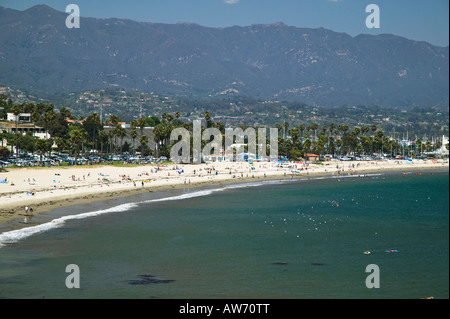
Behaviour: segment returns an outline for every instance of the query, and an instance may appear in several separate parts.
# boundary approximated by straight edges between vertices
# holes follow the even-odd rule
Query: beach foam
[[[206,190],[197,191],[171,197],[167,197],[158,199],[147,200],[139,203],[147,203],[167,201],[181,200],[186,199],[204,196],[207,196],[215,192],[218,192],[231,189],[236,189],[240,188],[253,187],[261,186],[272,182],[273,181],[269,181],[265,182],[245,183],[233,185],[229,185],[219,188],[217,188]]]
[[[137,206],[136,203],[127,203],[106,209],[89,212],[73,215],[64,216],[53,220],[49,222],[16,230],[5,232],[0,235],[0,248],[5,244],[12,244],[36,234],[37,234],[53,229],[61,227],[69,220],[83,219],[113,212],[122,212],[130,210],[132,208]]]
[[[78,214],[65,216],[53,220],[49,222],[16,230],[5,232],[0,234],[0,248],[6,244],[12,244],[37,234],[61,227],[69,220],[83,219],[97,216],[109,213],[118,212],[124,212],[136,207],[140,204],[146,204],[154,202],[172,201],[181,200],[209,195],[215,192],[222,191],[229,189],[235,189],[240,188],[261,186],[265,184],[262,182],[255,183],[250,183],[234,185],[229,185],[222,188],[218,188],[214,189],[197,191],[180,195],[131,203],[122,204],[111,208]]]

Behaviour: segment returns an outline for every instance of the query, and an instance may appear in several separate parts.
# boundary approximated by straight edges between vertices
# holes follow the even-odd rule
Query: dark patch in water
[[[311,265],[316,266],[322,266],[326,264],[322,263],[311,263]]]
[[[130,281],[129,279],[128,284],[133,285],[143,285],[152,284],[169,283],[175,281],[173,280],[159,279],[152,275],[139,275],[137,276],[141,279],[131,280]]]
[[[283,266],[289,264],[286,262],[275,262],[271,264],[275,265],[279,265]]]

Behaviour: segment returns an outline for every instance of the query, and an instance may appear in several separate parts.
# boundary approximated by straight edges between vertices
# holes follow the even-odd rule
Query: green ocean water
[[[160,298],[168,299],[201,298],[301,299],[318,298],[360,299],[365,298],[393,299],[434,297],[449,299],[449,173],[423,171],[422,175],[394,173],[358,177],[291,180],[258,182],[248,185],[231,185],[220,188],[191,189],[149,194],[57,210],[43,214],[34,220],[43,229],[30,235],[0,229],[0,291],[0,298]],[[65,267],[74,263],[80,268],[80,288],[67,289],[65,282],[69,274]],[[370,264],[378,265],[380,288],[366,288],[366,267]],[[56,223],[66,215],[79,216]],[[399,250],[391,254],[387,250]]]

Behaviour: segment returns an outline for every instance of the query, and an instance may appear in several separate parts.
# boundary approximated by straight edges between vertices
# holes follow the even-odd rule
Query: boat
[[[368,255],[372,253],[369,251],[364,251],[363,254]]]
[[[390,253],[397,253],[400,251],[398,250],[388,250],[385,252]]]

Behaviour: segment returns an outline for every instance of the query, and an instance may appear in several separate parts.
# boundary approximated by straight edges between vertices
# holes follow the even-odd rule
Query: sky
[[[248,26],[254,24],[268,24],[278,22],[282,22],[290,26],[314,28],[322,27],[338,32],[345,32],[352,36],[360,34],[381,34],[385,33],[399,35],[413,40],[424,41],[440,46],[449,46],[449,0],[443,0],[0,0],[0,6],[20,10],[24,10],[38,4],[45,4],[64,13],[67,5],[72,4],[78,5],[81,17],[112,18],[124,18],[144,22],[169,23],[188,22],[210,27]],[[371,13],[366,13],[366,7],[370,4],[376,4],[380,11],[380,28],[367,28],[366,19]]]

